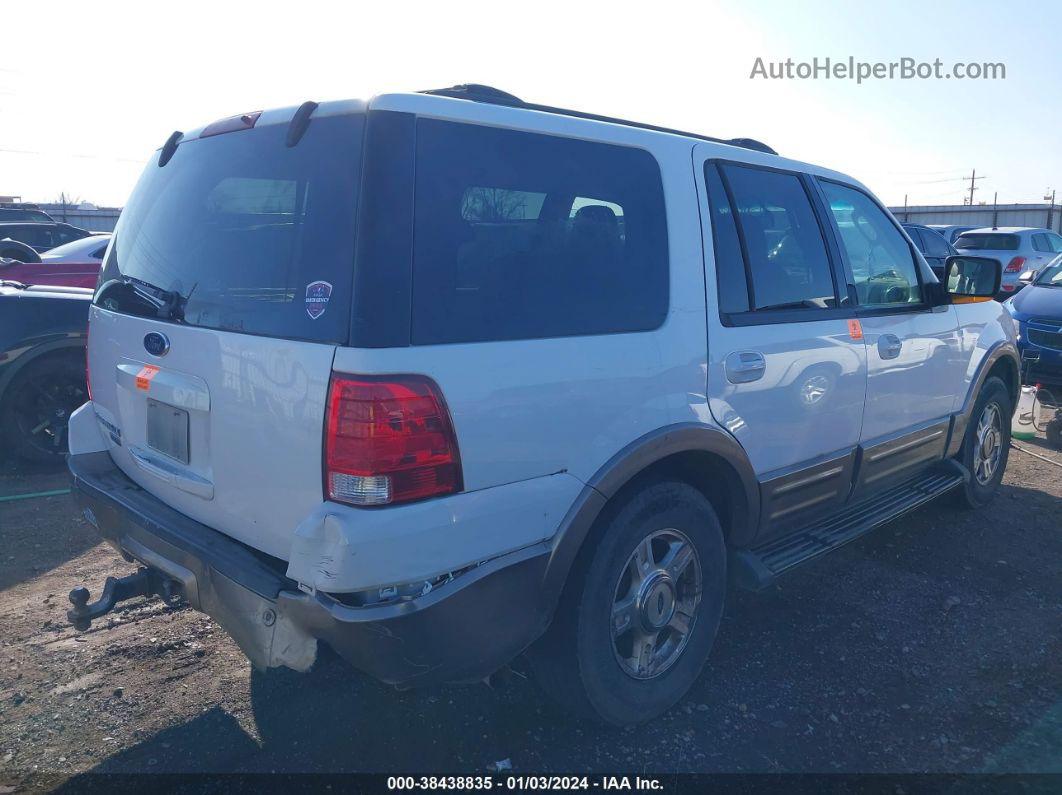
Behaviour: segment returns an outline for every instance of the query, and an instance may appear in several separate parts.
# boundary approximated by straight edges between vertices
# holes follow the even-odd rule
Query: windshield
[[[1044,286],[1062,286],[1062,255],[1054,259],[1051,263],[1041,270],[1033,284]]]
[[[120,218],[104,267],[95,301],[109,310],[166,319],[191,325],[261,335],[344,343],[348,337],[354,245],[354,223],[363,114],[313,119],[298,146],[285,146],[286,123],[221,134],[182,143],[164,168],[152,158]],[[160,300],[144,300],[145,293]]]
[[[62,257],[80,257],[101,259],[111,235],[95,235],[90,237],[84,238],[58,246],[41,255],[43,260],[54,259]]]
[[[1011,234],[987,233],[963,233],[954,244],[957,249],[1011,251],[1018,250],[1020,243],[1019,236]]]

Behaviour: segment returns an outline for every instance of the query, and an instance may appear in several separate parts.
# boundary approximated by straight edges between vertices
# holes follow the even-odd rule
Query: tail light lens
[[[387,376],[381,378],[332,374],[325,433],[325,492],[328,499],[360,506],[385,505],[458,492],[464,487],[456,437],[441,391],[432,380],[419,376]]]
[[[1026,261],[1026,257],[1014,256],[1005,268],[1005,272],[1020,272]]]

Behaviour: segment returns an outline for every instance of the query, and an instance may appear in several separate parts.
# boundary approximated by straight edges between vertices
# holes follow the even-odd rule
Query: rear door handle
[[[880,358],[885,359],[893,359],[898,357],[902,348],[902,342],[899,338],[892,334],[881,334],[878,339],[878,347]]]
[[[766,367],[765,358],[761,353],[749,351],[731,352],[725,357],[724,367],[727,378],[733,384],[749,383],[760,379],[764,375]]]

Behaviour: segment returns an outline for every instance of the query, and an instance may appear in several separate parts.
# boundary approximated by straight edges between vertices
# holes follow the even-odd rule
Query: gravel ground
[[[982,513],[956,512],[941,500],[795,572],[761,595],[732,591],[712,660],[688,697],[663,718],[638,729],[616,730],[571,720],[548,703],[520,662],[491,684],[399,692],[376,683],[327,658],[308,676],[282,671],[254,675],[232,640],[204,615],[152,601],[131,601],[83,634],[65,624],[66,593],[79,582],[98,592],[105,576],[133,570],[97,539],[67,494],[0,503],[0,793],[100,772],[264,771],[483,772],[494,762],[509,759],[515,772],[873,772],[1062,771],[1062,469],[1014,450],[1000,497]],[[0,466],[0,496],[67,488],[66,475],[8,463]],[[1062,463],[1062,454],[1035,440],[1022,445]]]

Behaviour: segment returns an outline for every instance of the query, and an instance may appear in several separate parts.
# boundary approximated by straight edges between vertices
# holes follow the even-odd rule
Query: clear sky
[[[61,192],[100,204],[123,204],[146,158],[172,132],[245,111],[322,100],[474,82],[495,85],[530,101],[571,107],[728,137],[750,136],[767,142],[783,154],[840,170],[863,180],[889,204],[959,203],[971,168],[979,173],[977,201],[1041,201],[1046,188],[1062,188],[1062,154],[1059,147],[1062,2],[795,1],[785,2],[605,3],[577,0],[518,3],[453,0],[446,2],[207,2],[85,2],[11,2],[4,7],[4,43],[0,53],[0,193],[49,202]],[[757,56],[766,62],[850,57],[863,61],[931,60],[1005,63],[1005,81],[949,80],[750,80]]]

